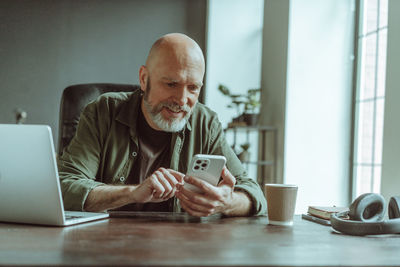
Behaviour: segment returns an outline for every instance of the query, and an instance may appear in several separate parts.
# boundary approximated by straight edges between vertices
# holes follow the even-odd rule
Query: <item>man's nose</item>
[[[188,95],[187,92],[187,88],[186,86],[182,86],[176,90],[175,99],[178,105],[182,106],[186,104],[187,104],[187,99]]]

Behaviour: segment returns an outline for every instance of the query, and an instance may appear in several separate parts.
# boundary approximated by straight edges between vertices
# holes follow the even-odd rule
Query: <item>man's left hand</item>
[[[187,189],[180,185],[177,188],[176,196],[180,201],[182,208],[192,216],[208,216],[217,213],[227,214],[232,207],[234,190],[233,191],[236,180],[226,167],[224,167],[221,175],[222,179],[218,185],[214,186],[200,179],[190,176],[185,176],[185,183],[189,183],[201,189],[203,193],[197,193]]]

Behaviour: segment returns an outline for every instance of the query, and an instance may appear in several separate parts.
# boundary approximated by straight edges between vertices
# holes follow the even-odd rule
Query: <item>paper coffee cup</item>
[[[268,218],[269,224],[276,225],[280,225],[289,226],[293,224],[293,219],[296,202],[297,192],[298,188],[297,185],[281,184],[265,184],[265,192],[267,201],[268,213]]]

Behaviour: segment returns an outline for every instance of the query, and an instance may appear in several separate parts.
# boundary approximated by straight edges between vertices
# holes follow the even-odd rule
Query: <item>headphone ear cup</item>
[[[393,196],[395,197],[391,197],[389,204],[389,211],[388,209],[389,218],[392,219],[400,218],[400,196]]]
[[[349,213],[348,213],[350,220],[366,222],[375,222],[383,220],[385,212],[385,200],[381,195],[372,193],[366,193],[361,195],[353,201],[349,208]]]

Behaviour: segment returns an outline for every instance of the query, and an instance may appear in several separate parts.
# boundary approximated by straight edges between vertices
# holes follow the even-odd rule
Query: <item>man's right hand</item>
[[[90,191],[84,205],[84,210],[96,212],[117,208],[132,203],[162,202],[167,200],[175,195],[177,184],[184,184],[184,174],[170,169],[160,168],[138,185],[123,185],[119,186],[111,185],[104,185],[96,187]]]
[[[160,168],[147,178],[133,190],[134,202],[138,203],[157,202],[162,202],[167,200],[175,195],[177,185],[179,184],[183,185],[185,175],[172,169]]]

